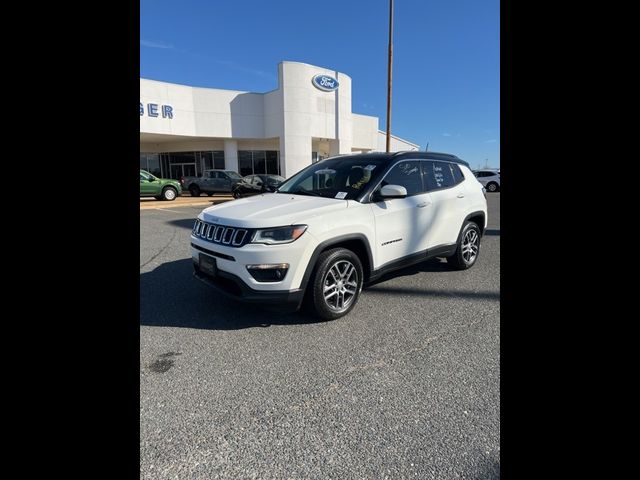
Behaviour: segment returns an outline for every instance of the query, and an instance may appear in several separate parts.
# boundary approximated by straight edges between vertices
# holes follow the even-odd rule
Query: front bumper
[[[249,287],[243,280],[236,276],[224,271],[218,270],[217,276],[213,277],[201,271],[198,265],[194,263],[194,277],[226,296],[233,299],[249,303],[256,303],[282,311],[295,311],[299,309],[302,303],[304,295],[304,290],[299,290],[290,291],[284,290],[280,291],[272,290],[255,290]]]
[[[229,297],[242,301],[274,306],[282,305],[285,310],[294,310],[300,307],[304,293],[303,276],[317,242],[315,238],[307,231],[299,239],[292,243],[277,245],[249,244],[236,248],[205,241],[201,238],[191,235],[191,245],[190,249],[195,271],[194,276]],[[247,269],[248,264],[266,264],[286,263],[290,265],[284,278],[277,282],[258,282]],[[199,254],[204,254],[216,259],[217,273],[214,278],[199,269]]]

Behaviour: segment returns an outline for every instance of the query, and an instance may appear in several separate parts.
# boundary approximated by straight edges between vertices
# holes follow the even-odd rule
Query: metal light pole
[[[390,0],[389,17],[389,36],[388,59],[388,77],[387,100],[387,111],[386,134],[386,153],[390,152],[391,122],[391,102],[392,80],[392,71],[393,49],[393,0]]]

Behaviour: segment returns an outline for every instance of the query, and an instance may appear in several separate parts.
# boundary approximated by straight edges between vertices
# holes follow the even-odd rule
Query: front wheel
[[[234,199],[238,199],[241,198],[241,194],[240,194],[239,190],[235,190],[234,192],[233,190],[233,197]]]
[[[459,238],[457,248],[455,254],[447,259],[447,262],[456,270],[464,270],[472,267],[477,260],[479,254],[481,233],[480,229],[476,223],[469,221],[464,224],[464,225]]]
[[[497,183],[493,182],[490,182],[486,187],[489,192],[495,192],[497,191],[499,187],[498,187]]]
[[[175,188],[171,187],[167,187],[163,190],[162,195],[163,200],[172,201],[177,197],[177,191]]]
[[[314,314],[322,320],[333,320],[348,314],[354,307],[357,302],[362,289],[363,281],[363,268],[360,260],[354,252],[343,248],[335,248],[322,253],[318,259],[312,281],[309,302]]]

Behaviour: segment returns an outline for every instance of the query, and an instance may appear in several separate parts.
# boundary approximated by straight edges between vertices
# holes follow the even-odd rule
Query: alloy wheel
[[[468,264],[472,264],[475,260],[477,256],[479,247],[479,237],[478,232],[474,229],[469,229],[465,234],[463,239],[462,246],[462,254],[464,261]]]
[[[349,260],[340,260],[332,265],[326,274],[323,283],[323,292],[325,302],[330,309],[338,313],[342,312],[348,309],[354,300],[358,289],[358,274],[354,265]]]

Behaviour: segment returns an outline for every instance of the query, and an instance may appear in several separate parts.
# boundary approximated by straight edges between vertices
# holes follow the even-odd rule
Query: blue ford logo
[[[322,74],[318,74],[312,78],[312,82],[316,88],[320,89],[320,90],[329,92],[337,90],[339,86],[339,82],[334,78],[327,75]]]

